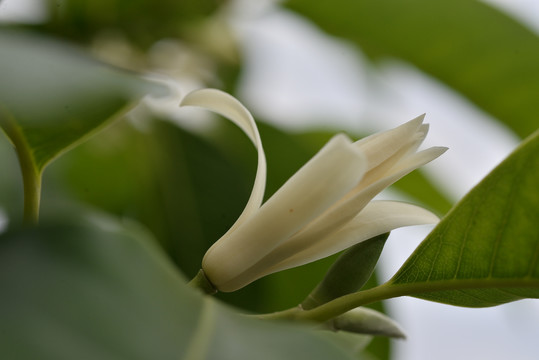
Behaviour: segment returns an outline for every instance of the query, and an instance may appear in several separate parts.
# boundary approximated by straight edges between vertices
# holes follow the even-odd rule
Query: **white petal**
[[[258,155],[258,162],[256,176],[251,194],[246,206],[242,213],[228,232],[232,231],[237,227],[251,215],[261,206],[264,194],[266,178],[266,160],[259,133],[255,122],[251,114],[239,101],[227,93],[214,89],[200,89],[192,92],[186,95],[181,101],[180,106],[197,106],[217,113],[227,118],[241,128],[251,140],[257,149]]]
[[[302,265],[329,256],[365,240],[390,231],[397,228],[406,226],[437,223],[439,220],[437,216],[427,210],[417,206],[405,203],[389,201],[372,201],[354,218],[339,230],[326,237],[319,241],[312,240],[312,246],[267,270],[262,276],[275,272]]]
[[[400,179],[414,170],[438,157],[448,149],[444,147],[433,147],[411,155],[410,155],[397,164],[383,177],[357,192],[352,196],[341,202],[332,210],[334,214],[328,213],[316,221],[321,223],[328,222],[337,217],[339,213],[343,216],[347,214],[356,213],[370,201],[379,193]]]
[[[422,124],[416,128],[415,132],[411,133],[411,125],[416,124],[423,117],[419,117],[401,126],[409,125],[403,129],[408,130],[407,133],[400,131],[401,135],[406,136],[411,135],[407,138],[397,139],[390,137],[386,139],[388,142],[385,146],[393,147],[394,151],[385,159],[381,158],[379,154],[375,155],[377,158],[376,163],[369,167],[369,170],[360,183],[346,198],[350,197],[363,189],[375,181],[385,176],[387,172],[404,158],[415,152],[424,140],[428,132],[429,127],[428,124]],[[398,142],[400,147],[396,150],[395,146],[390,144],[392,142]],[[384,147],[384,144],[379,144],[380,149]]]
[[[440,156],[449,149],[446,147],[432,147],[425,150],[418,152],[407,157],[391,168],[390,173],[404,172],[408,173],[414,169],[416,169],[430,162]]]
[[[362,153],[355,148],[350,140],[345,135],[337,135],[278,190],[257,212],[234,231],[224,236],[208,250],[203,260],[203,268],[210,279],[221,291],[232,291],[254,280],[248,277],[240,282],[232,281],[282,243],[323,212],[346,193],[359,181],[365,170],[366,162]],[[280,254],[271,262],[279,262],[291,253]]]
[[[282,245],[283,250],[307,248],[313,239],[326,236],[347,222],[358,214],[378,194],[386,188],[401,178],[417,168],[433,160],[447,150],[447,148],[439,147],[433,147],[410,156],[400,163],[386,176],[374,182],[360,191],[355,192],[355,188],[352,195],[337,203],[299,232],[292,237],[287,243]]]
[[[424,130],[421,127],[425,115],[424,114],[395,128],[387,131],[377,133],[362,139],[354,144],[364,152],[369,162],[368,169],[369,170],[379,165],[394,154],[400,150],[406,145],[410,143],[410,141],[418,131],[419,129]]]

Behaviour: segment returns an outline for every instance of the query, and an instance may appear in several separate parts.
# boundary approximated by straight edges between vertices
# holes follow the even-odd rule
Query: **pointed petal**
[[[364,152],[369,162],[368,167],[368,171],[379,165],[401,149],[410,142],[410,140],[420,128],[425,116],[424,114],[393,129],[371,135],[356,142],[355,145]]]
[[[231,232],[250,216],[261,206],[264,194],[266,178],[266,160],[259,133],[255,122],[251,114],[239,101],[227,93],[214,89],[200,89],[192,92],[186,95],[181,101],[180,106],[195,106],[203,108],[219,114],[233,122],[241,128],[251,140],[257,149],[258,155],[258,161],[257,170],[253,187],[251,194],[246,206],[241,214],[229,231]]]
[[[345,198],[337,203],[299,232],[293,236],[287,244],[282,244],[283,247],[300,249],[308,247],[313,238],[325,237],[357,215],[374,197],[386,188],[401,178],[417,168],[433,160],[447,150],[447,148],[439,147],[435,147],[410,155],[402,164],[398,163],[396,168],[391,170],[389,174],[357,192],[356,188],[352,191],[352,195]]]
[[[238,283],[232,283],[231,280],[240,276],[246,270],[255,264],[283,242],[327,209],[330,205],[338,200],[356,184],[364,173],[366,165],[364,155],[355,148],[350,140],[345,135],[337,135],[328,142],[325,147],[308,162],[279,189],[257,212],[234,231],[224,236],[208,250],[203,260],[203,268],[210,279],[221,291],[232,291],[254,280],[247,278]],[[279,254],[271,262],[278,262],[291,255],[289,253]]]
[[[404,172],[408,173],[414,169],[416,169],[430,162],[440,156],[449,149],[446,147],[432,147],[425,150],[418,152],[407,157],[400,162],[394,167],[390,170],[390,173],[393,174],[400,172]]]
[[[400,139],[400,148],[396,150],[389,156],[385,159],[378,159],[376,166],[368,168],[369,170],[362,180],[347,197],[347,198],[360,191],[365,188],[378,179],[384,177],[389,170],[403,159],[416,151],[424,140],[428,132],[429,126],[428,124],[421,124],[411,136],[407,139]],[[393,141],[395,140],[391,139],[389,140]]]
[[[297,254],[283,261],[272,268],[267,270],[263,276],[270,273],[302,265],[329,256],[365,240],[400,227],[416,225],[437,223],[439,220],[437,216],[427,210],[417,206],[405,203],[389,201],[372,201],[354,218],[339,230],[320,240],[313,239],[312,246]]]

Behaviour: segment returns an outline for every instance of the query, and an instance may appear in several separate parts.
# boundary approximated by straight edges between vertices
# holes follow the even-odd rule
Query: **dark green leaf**
[[[421,298],[456,305],[474,307],[486,307],[526,298],[539,298],[539,193],[536,188],[539,183],[539,132],[536,132],[468,194],[441,222],[416,250],[388,284],[397,292],[403,291]]]
[[[121,37],[142,48],[146,49],[164,38],[180,37],[190,35],[189,27],[199,23],[218,9],[223,2],[216,0],[182,1],[163,0],[149,1],[115,0],[67,0],[59,4],[54,0],[47,0],[49,13],[48,23],[39,27],[58,36],[85,42],[90,42],[97,37],[103,37],[103,29],[107,30],[114,35]]]
[[[0,357],[7,359],[104,359],[239,359],[352,359],[315,333],[296,327],[248,318],[237,314],[212,299],[187,288],[183,280],[149,238],[138,229],[119,227],[116,223],[99,221],[107,231],[88,225],[44,225],[0,235],[0,334]]]
[[[229,161],[211,143],[168,122],[148,120],[146,131],[142,133],[125,122],[119,123],[100,136],[77,148],[57,163],[60,176],[68,180],[69,195],[119,216],[129,216],[151,229],[168,254],[184,273],[191,277],[200,269],[202,257],[206,251],[233,223],[243,208],[249,195],[251,183],[240,174],[235,163]],[[44,201],[48,200],[45,193]]]
[[[537,96],[539,89],[539,37],[525,26],[481,1],[467,0],[388,0],[380,1],[358,0],[314,1],[304,0],[288,0],[288,6],[311,19],[328,33],[351,41],[373,57],[396,57],[411,63],[423,71],[441,80],[503,122],[522,137],[526,137],[537,128]]]

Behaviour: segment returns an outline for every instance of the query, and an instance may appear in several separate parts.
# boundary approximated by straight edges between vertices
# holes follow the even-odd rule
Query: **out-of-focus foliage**
[[[46,31],[58,36],[65,37],[80,42],[90,43],[105,32],[119,33],[141,48],[146,49],[157,41],[166,38],[189,36],[190,28],[195,26],[214,13],[226,0],[208,0],[188,1],[166,0],[149,1],[141,0],[74,0],[64,1],[48,0],[48,9],[51,15],[49,20],[42,28]]]
[[[168,259],[139,235],[114,235],[87,227],[48,227],[5,234],[0,241],[0,268],[2,330],[10,336],[0,339],[0,354],[24,354],[29,358],[54,358],[80,358],[82,348],[100,358],[164,354],[163,358],[189,347],[188,334],[198,331],[197,320],[208,318],[223,337],[200,337],[194,351],[229,343],[230,358],[260,358],[259,354],[241,353],[246,342],[254,348],[273,342],[293,347],[279,355],[279,345],[261,352],[276,357],[338,358],[331,345],[300,331],[255,324],[233,314],[187,290],[175,272],[179,271],[189,277],[195,276],[206,249],[228,229],[247,202],[255,170],[256,153],[248,139],[232,125],[222,122],[202,135],[187,130],[159,115],[142,119],[119,122],[59,159],[45,174],[42,207],[43,217],[53,217],[59,207],[75,213],[87,206],[140,223],[151,232]],[[538,127],[537,95],[539,91],[539,37],[514,20],[482,2],[471,0],[308,1],[290,0],[284,5],[319,25],[327,33],[352,43],[375,63],[388,57],[405,61],[446,84],[524,138]],[[28,26],[32,30],[86,46],[91,53],[127,68],[160,73],[182,82],[186,77],[199,86],[210,85],[234,92],[246,63],[241,58],[242,50],[224,21],[229,1],[51,0],[47,2],[50,16],[44,24]],[[138,75],[103,66],[83,54],[64,51],[45,39],[28,48],[18,41],[11,45],[30,56],[10,67],[2,65],[16,53],[0,51],[0,103],[18,96],[22,105],[15,111],[3,105],[0,116],[26,111],[30,116],[19,117],[45,126],[30,137],[47,143],[38,163],[42,165],[109,121],[109,117],[130,103],[132,94],[141,95]],[[250,311],[268,312],[296,306],[324,276],[336,256],[269,276],[235,293],[218,295],[220,299]],[[289,133],[260,122],[261,135],[268,160],[267,199],[338,130]],[[17,221],[21,188],[14,157],[5,138],[0,138],[0,207],[8,213],[12,227]],[[394,184],[404,195],[443,216],[452,206],[446,195],[418,170]],[[488,228],[494,222],[478,210],[474,220],[486,223],[482,228],[493,237],[473,236],[475,253],[464,249],[460,258],[453,250],[447,259],[467,260],[469,254],[478,254],[495,239],[532,247],[532,226],[528,239]],[[388,339],[376,339],[366,348],[377,360],[390,358]],[[436,233],[465,230],[449,228],[448,222],[468,215],[470,198],[453,211]],[[453,292],[424,295],[430,299],[461,305],[475,305]],[[527,177],[529,184],[518,191],[531,213],[537,212],[533,182]],[[495,174],[509,183],[523,152],[518,153]],[[510,197],[491,197],[484,185],[472,195],[500,205]],[[371,337],[356,337],[338,340],[362,351]],[[422,264],[419,272],[445,273],[448,265],[438,261],[435,268]],[[516,255],[498,249],[507,267],[520,264]],[[421,247],[463,245],[457,241],[441,243],[434,235]],[[497,304],[506,301],[494,292],[473,290]],[[418,274],[411,261],[399,273]],[[536,159],[538,150],[527,146],[526,157]],[[16,94],[12,89],[24,76],[28,79]],[[412,257],[419,263],[430,261],[418,252]],[[68,333],[73,342],[56,341]],[[83,333],[94,342],[79,343]],[[299,345],[309,347],[308,353],[298,353]],[[409,277],[398,276],[397,280],[409,284]],[[520,292],[516,295],[535,296],[530,292]],[[8,34],[1,28],[0,41]],[[103,334],[100,329],[118,329]],[[108,347],[112,353],[99,352]]]
[[[108,219],[91,224],[81,224],[75,221],[68,225],[50,225],[9,232],[0,236],[0,313],[2,320],[0,324],[0,355],[7,359],[149,359],[291,359],[354,359],[329,340],[311,330],[247,318],[232,311],[215,300],[192,291],[144,231],[137,227],[121,225]],[[107,230],[99,230],[100,225]]]
[[[328,33],[351,41],[372,58],[376,60],[387,57],[397,58],[412,63],[420,70],[437,78],[494,116],[523,138],[536,130],[538,124],[537,105],[539,90],[539,37],[520,23],[481,1],[471,0],[443,0],[439,1],[419,0],[388,0],[384,1],[356,0],[343,0],[314,2],[306,0],[288,0],[287,6],[312,20]]]
[[[5,85],[0,87],[0,124],[19,153],[26,152],[39,173],[55,157],[59,154],[104,126],[116,114],[144,96],[159,88],[133,75],[81,56],[80,51],[46,38],[38,38],[19,32],[5,31],[0,34],[0,44],[3,54],[0,58],[0,77]]]

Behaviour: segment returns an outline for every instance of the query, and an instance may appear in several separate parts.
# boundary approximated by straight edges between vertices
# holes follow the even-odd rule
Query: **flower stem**
[[[279,319],[322,323],[357,307],[381,300],[403,295],[404,294],[393,294],[394,287],[384,284],[374,288],[343,296],[312,309],[304,311],[301,307],[297,307],[274,313],[258,315],[257,318],[270,319]]]
[[[29,225],[35,225],[38,223],[39,215],[39,211],[41,191],[41,175],[33,171],[29,173],[31,171],[25,170],[22,162],[21,165],[23,176],[24,200],[24,209],[23,218],[24,224]]]
[[[38,223],[41,192],[42,167],[36,165],[34,156],[19,127],[13,118],[4,108],[0,107],[0,126],[11,141],[15,149],[19,162],[21,170],[23,182],[24,200],[23,221],[25,225],[35,225]]]
[[[195,288],[202,290],[205,294],[209,295],[213,295],[214,294],[218,291],[208,278],[206,276],[203,269],[200,269],[196,276],[187,284]]]

